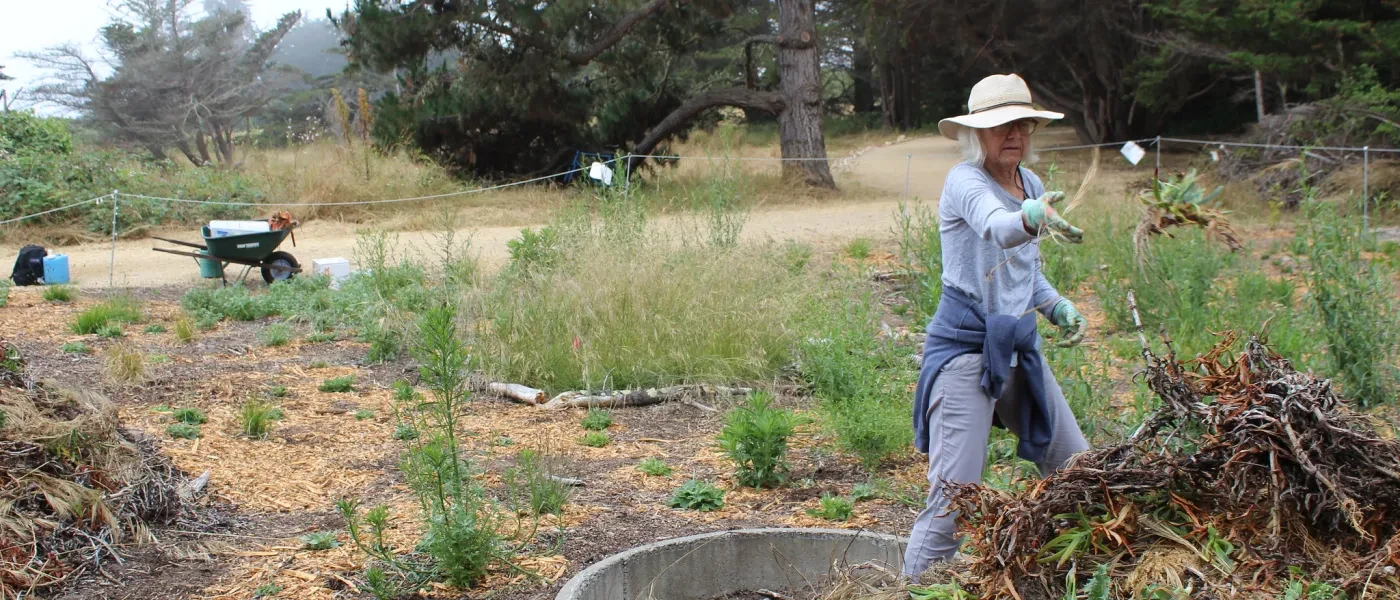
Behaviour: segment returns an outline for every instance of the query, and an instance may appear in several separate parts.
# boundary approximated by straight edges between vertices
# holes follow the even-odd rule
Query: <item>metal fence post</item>
[[[1162,139],[1160,135],[1158,135],[1155,141],[1156,169],[1157,177],[1160,177],[1161,161],[1161,147]]]
[[[1369,146],[1363,146],[1363,233],[1369,230],[1369,216],[1368,212],[1369,202]]]
[[[623,157],[624,163],[624,194],[630,199],[630,153]]]
[[[119,199],[118,201],[119,192],[115,189],[110,196],[113,204],[112,225],[112,237],[111,252],[109,266],[109,288],[114,287],[114,278],[115,256],[118,229]]]
[[[912,153],[906,155],[906,173],[904,189],[903,199],[907,201],[909,197],[910,177],[912,162]]]

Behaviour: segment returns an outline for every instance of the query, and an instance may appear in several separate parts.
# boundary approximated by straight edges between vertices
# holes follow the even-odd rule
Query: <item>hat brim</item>
[[[938,125],[940,133],[948,139],[957,140],[959,132],[962,128],[984,129],[1027,118],[1035,119],[1041,128],[1047,125],[1052,121],[1064,118],[1064,114],[1058,112],[1038,110],[1025,106],[1005,106],[983,112],[942,119]]]

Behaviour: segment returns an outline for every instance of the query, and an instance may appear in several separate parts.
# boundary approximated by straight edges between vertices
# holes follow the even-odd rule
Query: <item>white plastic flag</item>
[[[606,164],[599,162],[595,162],[590,166],[589,175],[593,179],[601,181],[606,185],[611,185],[613,171]]]
[[[1128,141],[1120,150],[1121,154],[1134,165],[1137,165],[1145,155],[1145,150],[1133,141]]]

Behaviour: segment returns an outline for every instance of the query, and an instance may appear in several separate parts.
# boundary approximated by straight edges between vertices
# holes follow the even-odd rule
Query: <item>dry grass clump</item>
[[[363,145],[343,146],[329,140],[309,145],[251,152],[245,167],[250,176],[262,183],[269,197],[278,201],[302,203],[349,202],[428,196],[458,191],[472,187],[451,177],[444,169],[427,159],[401,151],[386,153],[367,148]],[[347,214],[354,216],[354,207],[306,207],[292,210],[299,218],[345,218]],[[421,204],[405,203],[401,205],[386,205],[363,209],[363,215],[397,206],[421,208]]]
[[[15,590],[43,590],[54,587],[96,565],[114,559],[115,548],[152,541],[148,525],[173,519],[183,506],[177,490],[182,476],[149,443],[131,438],[119,428],[115,405],[97,393],[64,389],[42,382],[31,390],[15,381],[23,363],[17,358],[6,362],[6,380],[0,383],[0,409],[6,416],[0,435],[0,513],[0,597],[10,598]]]
[[[141,351],[133,345],[126,343],[115,343],[108,347],[105,360],[109,376],[114,380],[121,383],[128,384],[139,382],[144,374],[145,358]]]

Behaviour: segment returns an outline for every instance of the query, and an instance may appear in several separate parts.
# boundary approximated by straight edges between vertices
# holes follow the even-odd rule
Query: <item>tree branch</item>
[[[509,27],[493,20],[475,15],[468,17],[468,21],[500,35],[506,36],[539,50],[555,54],[572,64],[582,66],[589,64],[600,55],[621,41],[639,23],[668,8],[673,0],[653,0],[644,6],[622,18],[583,51],[579,52],[569,52],[561,49],[549,41],[515,27]],[[690,0],[676,0],[676,4],[687,4]]]
[[[659,142],[672,134],[705,110],[722,106],[732,106],[774,114],[783,110],[786,104],[782,95],[777,92],[760,91],[743,88],[724,88],[706,92],[692,98],[673,111],[658,124],[650,130],[643,140],[633,150],[633,154],[645,156],[650,153]],[[645,158],[634,157],[629,159],[629,171]]]

